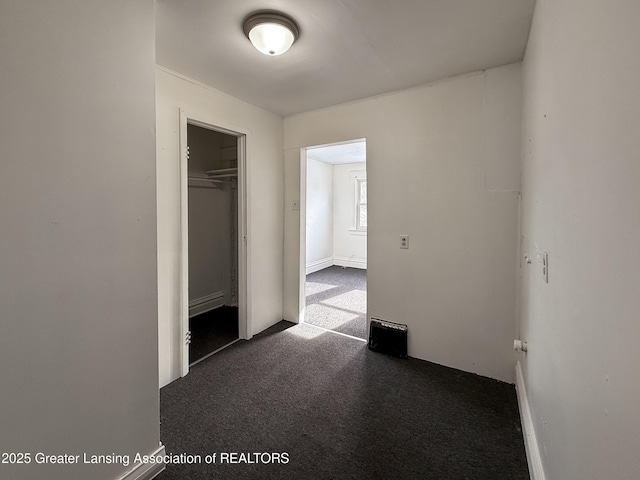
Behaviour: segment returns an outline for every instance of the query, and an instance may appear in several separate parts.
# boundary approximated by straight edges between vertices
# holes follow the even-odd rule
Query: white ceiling
[[[452,76],[520,61],[523,56],[532,18],[535,0],[156,0],[156,56],[158,64],[186,75],[267,110],[285,116],[439,80]],[[242,32],[243,19],[256,10],[276,10],[291,16],[300,27],[300,37],[287,53],[275,58],[258,53]]]
[[[354,142],[337,144],[307,148],[307,158],[332,164],[362,163],[366,161],[366,141],[363,140]]]

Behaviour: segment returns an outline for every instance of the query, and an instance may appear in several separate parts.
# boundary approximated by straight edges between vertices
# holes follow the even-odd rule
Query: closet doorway
[[[246,277],[244,159],[244,135],[195,121],[181,114],[181,156],[182,192],[181,196],[182,238],[182,324],[184,343],[182,354],[183,376],[189,368],[246,336]]]

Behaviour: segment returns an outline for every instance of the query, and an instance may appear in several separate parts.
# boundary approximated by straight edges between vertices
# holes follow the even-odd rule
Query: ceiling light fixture
[[[263,12],[251,15],[245,20],[243,29],[245,34],[249,39],[256,49],[266,55],[272,56],[276,56],[286,52],[297,39],[299,35],[299,31],[297,26],[293,20],[279,13],[271,12]]]

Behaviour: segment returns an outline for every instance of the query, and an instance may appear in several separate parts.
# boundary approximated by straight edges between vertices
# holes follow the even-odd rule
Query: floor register
[[[370,350],[394,356],[400,358],[407,358],[407,341],[408,327],[404,324],[395,323],[371,317],[368,346]]]

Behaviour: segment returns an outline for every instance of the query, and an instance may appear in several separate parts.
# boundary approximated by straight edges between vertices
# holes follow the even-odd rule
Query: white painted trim
[[[121,476],[116,480],[150,480],[154,478],[165,469],[165,463],[139,463],[134,465],[132,469]],[[149,455],[154,457],[159,456],[163,456],[166,454],[164,445],[160,444],[159,448]]]
[[[224,297],[225,293],[224,291],[219,291],[190,301],[189,304],[189,308],[194,307],[199,305],[205,303],[211,302],[212,300],[216,300]]]
[[[335,256],[334,259],[334,265],[363,269],[367,269],[367,259],[357,258],[351,258],[347,257]]]
[[[541,457],[536,436],[535,430],[530,408],[525,386],[524,379],[520,362],[518,361],[515,368],[516,372],[516,388],[523,432],[525,447],[531,480],[545,480],[545,476]]]
[[[331,146],[347,145],[351,144],[356,143],[366,142],[366,137],[362,137],[364,138],[349,140],[339,141],[330,143],[308,146],[303,149],[308,150],[312,150],[316,148],[333,147]],[[348,162],[351,163],[365,163],[366,160],[361,162]],[[291,115],[296,116],[297,114]]]
[[[327,257],[317,261],[311,262],[306,265],[306,275],[316,272],[334,265],[334,261],[333,257]]]
[[[224,305],[224,299],[225,295],[224,291],[220,291],[209,295],[195,299],[189,302],[189,318],[214,309]]]
[[[251,215],[249,207],[251,200],[250,179],[249,156],[249,150],[247,145],[251,138],[247,131],[238,131],[239,135],[237,141],[237,161],[238,175],[237,179],[238,211],[237,253],[238,271],[238,299],[239,338],[248,340],[253,337],[252,265],[252,258]]]
[[[306,275],[310,274],[335,265],[339,266],[363,269],[367,270],[367,259],[349,257],[336,256],[332,257],[329,257],[310,263],[306,265]]]
[[[300,187],[299,208],[299,247],[298,270],[298,314],[294,321],[298,323],[304,322],[306,307],[306,297],[305,293],[306,287],[306,228],[306,214],[307,194],[306,190],[307,176],[307,148],[300,148],[300,176],[299,183]]]
[[[180,303],[179,307],[180,315],[180,335],[178,339],[180,352],[181,366],[180,365],[181,376],[187,375],[189,370],[189,345],[186,340],[189,332],[188,283],[189,274],[188,271],[188,262],[189,258],[188,249],[188,172],[187,137],[187,124],[188,120],[185,112],[181,108],[179,111],[180,122],[179,127],[179,141],[180,153],[179,151],[180,183],[180,273],[181,277],[180,284]]]

